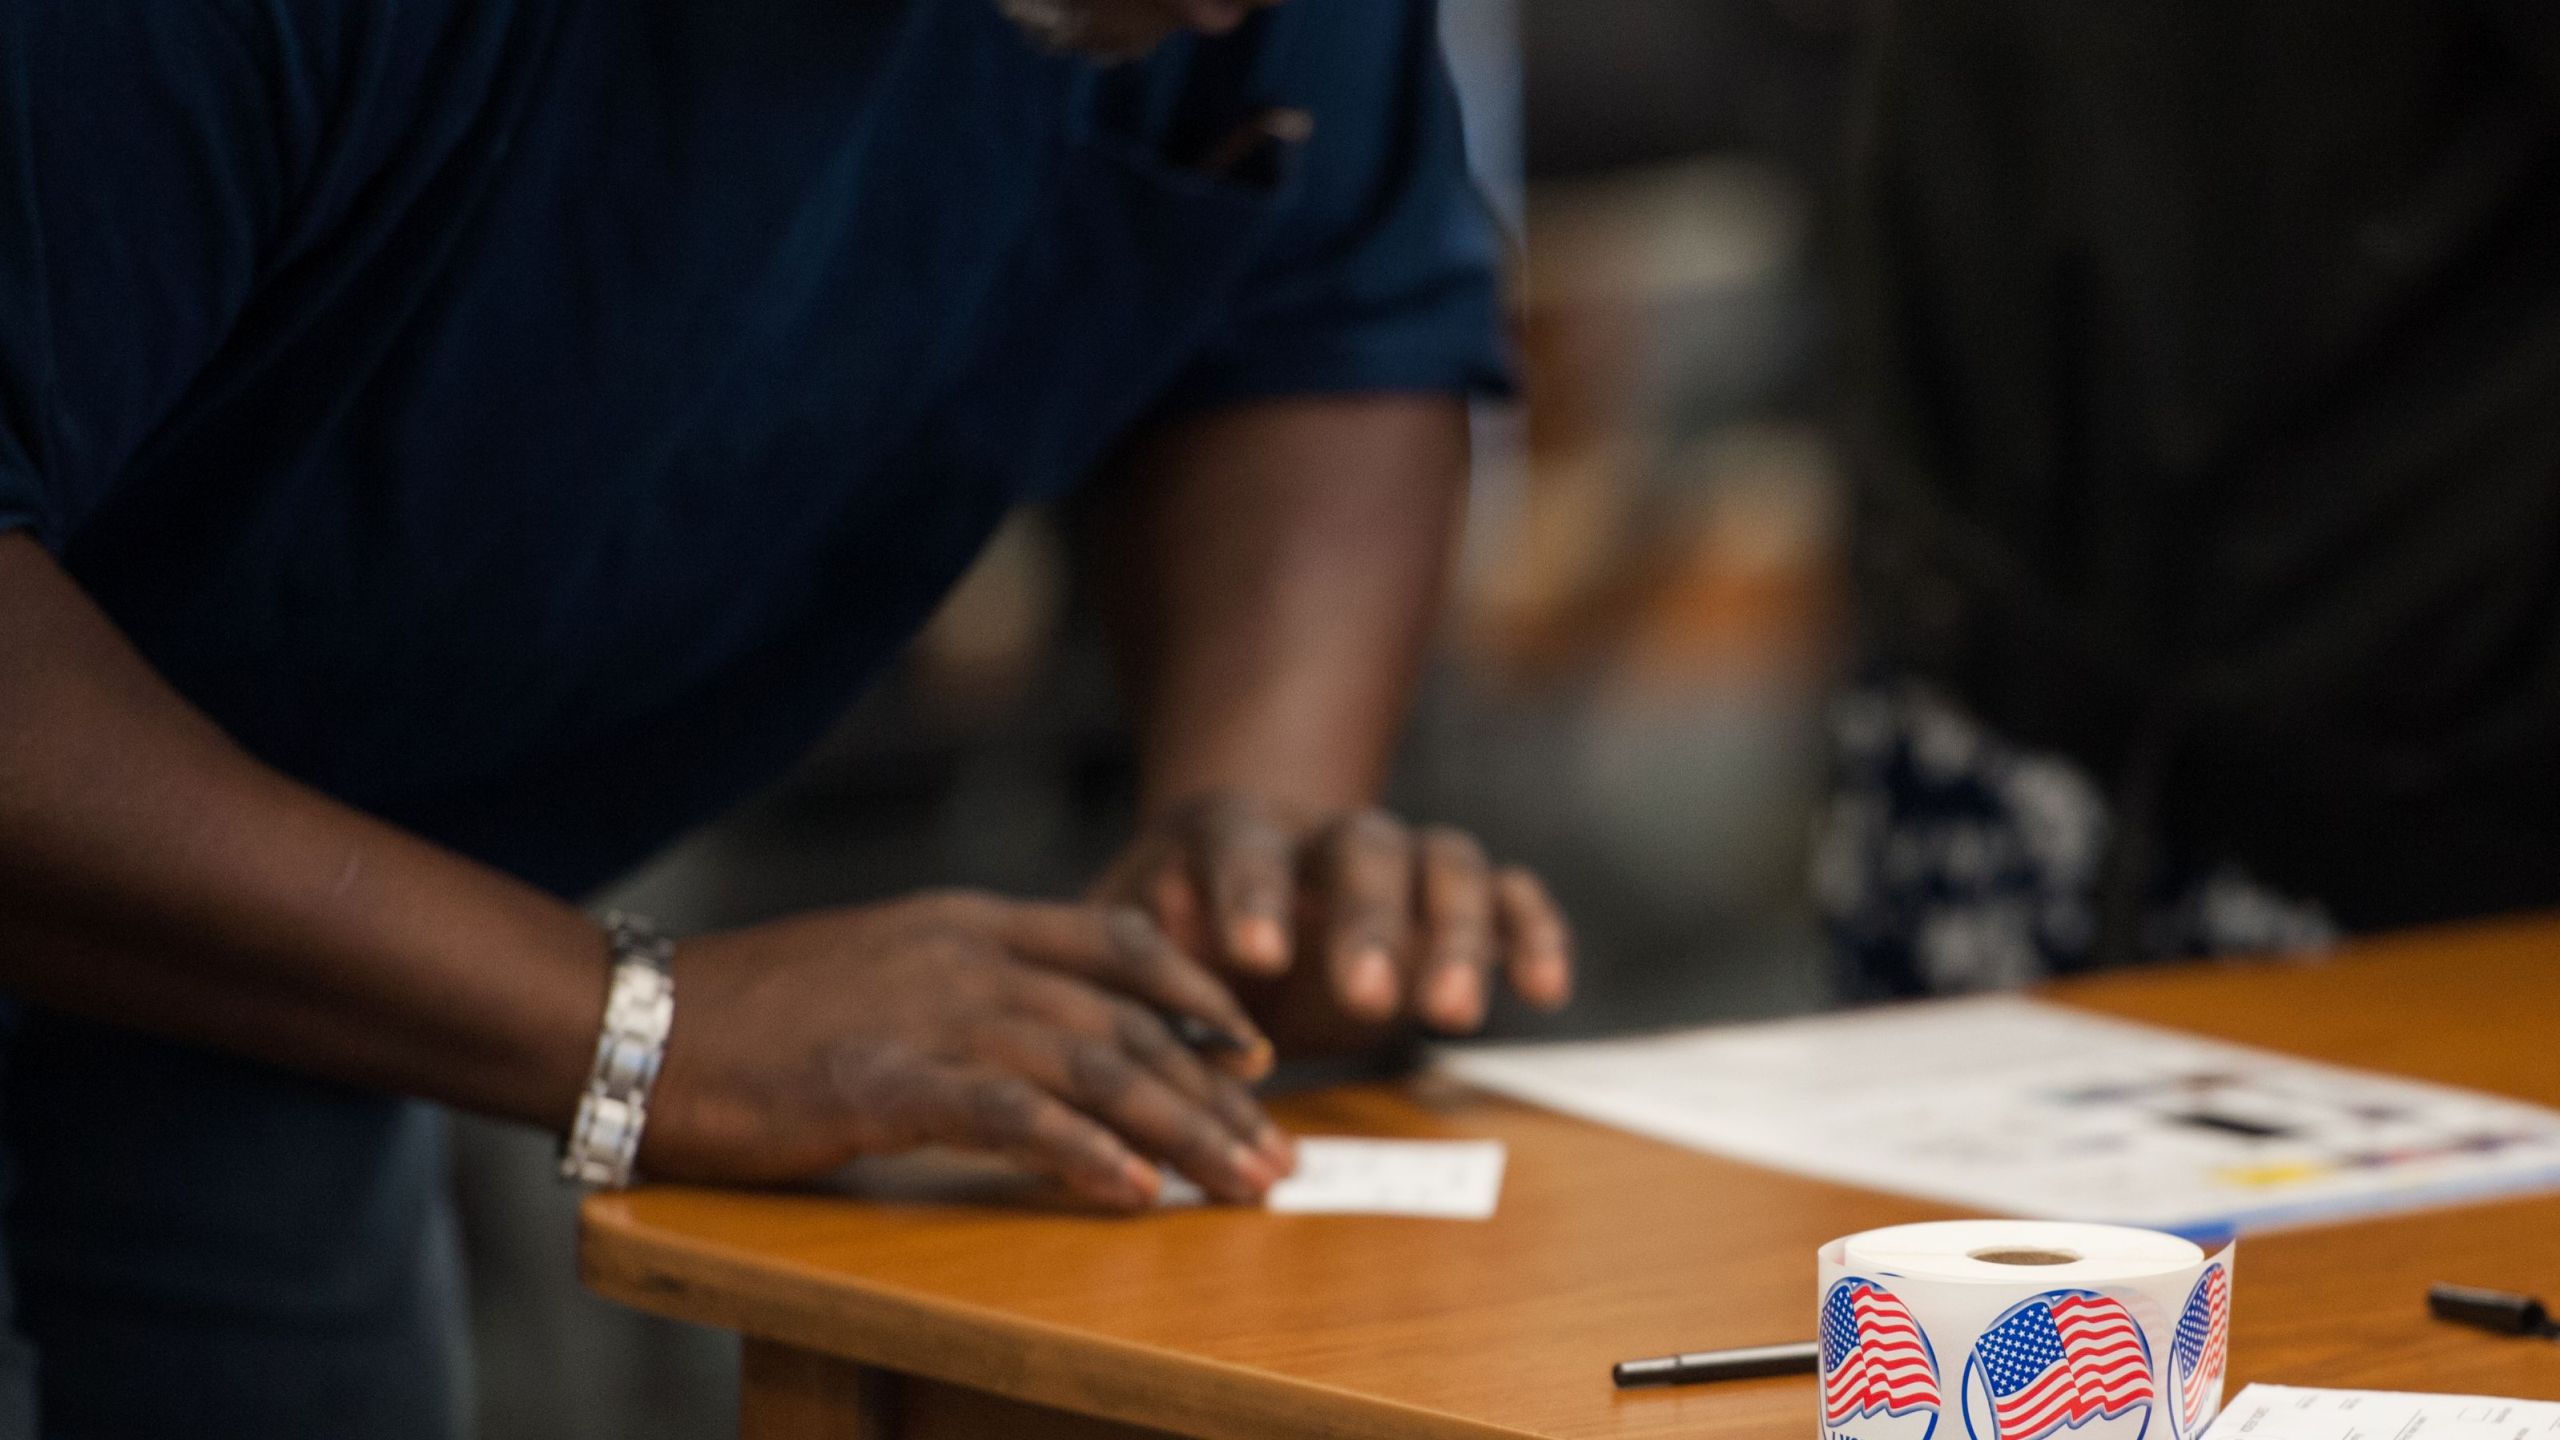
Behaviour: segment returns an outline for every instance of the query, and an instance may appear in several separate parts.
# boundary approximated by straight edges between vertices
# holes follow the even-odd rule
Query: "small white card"
[[[2205,1440],[2419,1440],[2560,1440],[2560,1403],[2474,1396],[2328,1389],[2252,1384],[2226,1405],[2205,1436]]]
[[[1265,1206],[1274,1213],[1383,1215],[1466,1220],[1489,1220],[1497,1208],[1508,1151],[1500,1141],[1402,1141],[1344,1138],[1301,1138],[1297,1143],[1298,1169],[1269,1192]],[[1167,1206],[1197,1204],[1203,1199],[1197,1187],[1168,1173],[1161,1203]]]

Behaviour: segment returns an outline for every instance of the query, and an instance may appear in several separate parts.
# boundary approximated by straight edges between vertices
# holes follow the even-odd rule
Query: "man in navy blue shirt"
[[[1495,977],[1547,1005],[1569,986],[1565,931],[1538,883],[1451,830],[1413,830],[1370,809],[1463,495],[1463,394],[1500,385],[1494,239],[1470,189],[1428,0],[263,0],[0,0],[0,969],[11,1340],[0,1351],[0,1431],[112,1434],[430,1435],[454,1428],[453,1293],[432,1123],[413,1096],[563,1129],[591,1079],[609,946],[571,902],[777,773],[914,630],[1010,506],[1080,487],[1143,750],[1142,830],[1083,906],[940,894],[683,941],[674,948],[675,1016],[638,1156],[651,1174],[748,1183],[820,1174],[854,1155],[939,1141],[1003,1151],[1101,1204],[1144,1206],[1168,1163],[1224,1198],[1252,1200],[1288,1167],[1288,1146],[1244,1090],[1270,1049],[1224,982],[1308,974],[1339,1020],[1473,1027]],[[1240,1040],[1218,1068],[1169,1040],[1168,1012]]]

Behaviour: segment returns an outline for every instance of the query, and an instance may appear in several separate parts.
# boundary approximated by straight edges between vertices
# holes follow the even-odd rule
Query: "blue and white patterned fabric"
[[[2116,820],[2099,783],[2070,759],[2021,747],[1986,729],[1945,696],[1910,680],[1878,679],[1853,684],[1834,704],[1834,790],[1815,845],[1814,890],[1854,999],[2003,989],[2097,967],[2103,881]],[[2336,943],[2340,929],[2320,905],[2273,893],[2232,862],[2167,851],[2146,878],[2131,959],[2324,949]]]

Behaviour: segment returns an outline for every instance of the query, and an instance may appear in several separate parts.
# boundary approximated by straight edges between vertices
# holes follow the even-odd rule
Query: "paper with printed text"
[[[2021,998],[1998,997],[1909,1004],[1796,1020],[1592,1042],[1450,1047],[1439,1058],[1444,1071],[1482,1087],[1649,1136],[1846,1184],[1936,1199],[1999,1216],[2118,1222],[2206,1236],[2560,1187],[2560,1113],[2519,1101],[2331,1065]]]
[[[2529,1401],[2476,1396],[2323,1389],[2253,1384],[2229,1402],[2203,1440],[2560,1440],[2560,1402]]]

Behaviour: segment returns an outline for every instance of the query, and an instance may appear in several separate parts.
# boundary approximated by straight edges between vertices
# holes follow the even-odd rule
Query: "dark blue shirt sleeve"
[[[1296,189],[1270,231],[1235,308],[1174,390],[1173,405],[1187,410],[1249,398],[1325,393],[1410,392],[1508,393],[1511,380],[1500,292],[1504,240],[1468,167],[1458,102],[1441,49],[1433,0],[1320,0],[1303,11],[1306,27],[1290,37],[1295,102],[1314,115],[1317,129],[1297,159]]]
[[[291,113],[301,93],[280,34],[215,0],[36,0],[0,5],[0,530],[27,530],[58,551],[221,346],[249,298],[265,245],[285,207],[295,141]]]

